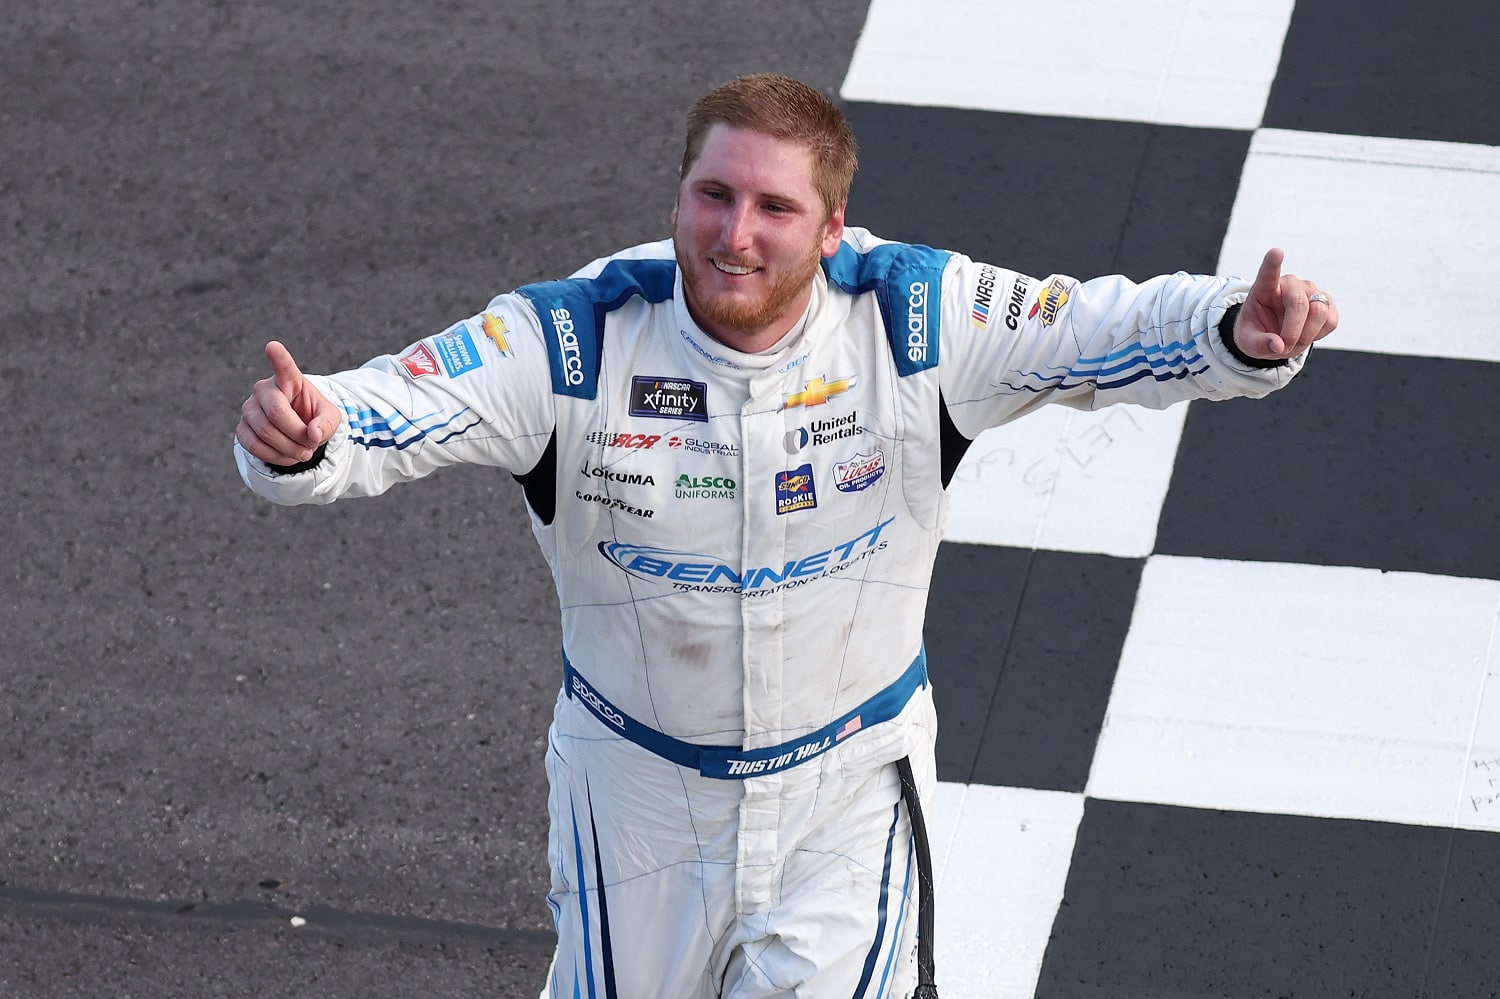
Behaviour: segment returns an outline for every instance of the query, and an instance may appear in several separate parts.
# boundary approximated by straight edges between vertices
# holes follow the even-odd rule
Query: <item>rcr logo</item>
[[[566,383],[571,386],[581,385],[585,381],[580,348],[571,314],[566,308],[552,308],[549,314],[554,327],[559,347],[562,352],[562,360],[563,376]]]
[[[926,361],[928,348],[928,324],[927,311],[929,288],[928,282],[913,282],[909,287],[907,330],[907,356],[912,363],[922,363]]]

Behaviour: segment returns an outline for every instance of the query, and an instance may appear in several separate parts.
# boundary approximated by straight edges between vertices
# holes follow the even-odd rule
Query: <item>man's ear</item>
[[[834,256],[837,252],[842,241],[846,203],[839,206],[830,216],[825,225],[820,247],[821,255],[825,258]]]

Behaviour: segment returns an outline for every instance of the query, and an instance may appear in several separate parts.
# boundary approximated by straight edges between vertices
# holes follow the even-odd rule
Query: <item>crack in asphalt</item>
[[[507,929],[480,924],[387,913],[358,912],[317,905],[289,909],[246,900],[226,902],[173,902],[39,890],[0,884],[0,913],[14,917],[65,921],[93,925],[140,926],[144,924],[200,928],[240,926],[281,931],[334,941],[395,942],[425,944],[464,942],[502,950],[550,953],[555,948],[556,935],[550,930]]]

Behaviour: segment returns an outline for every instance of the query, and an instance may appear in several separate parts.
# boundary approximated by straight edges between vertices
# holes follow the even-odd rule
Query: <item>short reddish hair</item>
[[[798,80],[774,74],[755,74],[740,77],[706,93],[694,103],[686,118],[686,143],[680,174],[685,178],[699,157],[706,134],[715,123],[748,129],[807,147],[813,154],[813,183],[829,216],[846,204],[857,165],[857,148],[853,133],[842,111],[819,91]]]

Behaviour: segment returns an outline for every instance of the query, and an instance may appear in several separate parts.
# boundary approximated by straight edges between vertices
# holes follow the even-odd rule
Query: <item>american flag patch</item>
[[[860,730],[862,726],[862,716],[855,716],[843,725],[840,728],[835,735],[835,742],[840,741]]]

